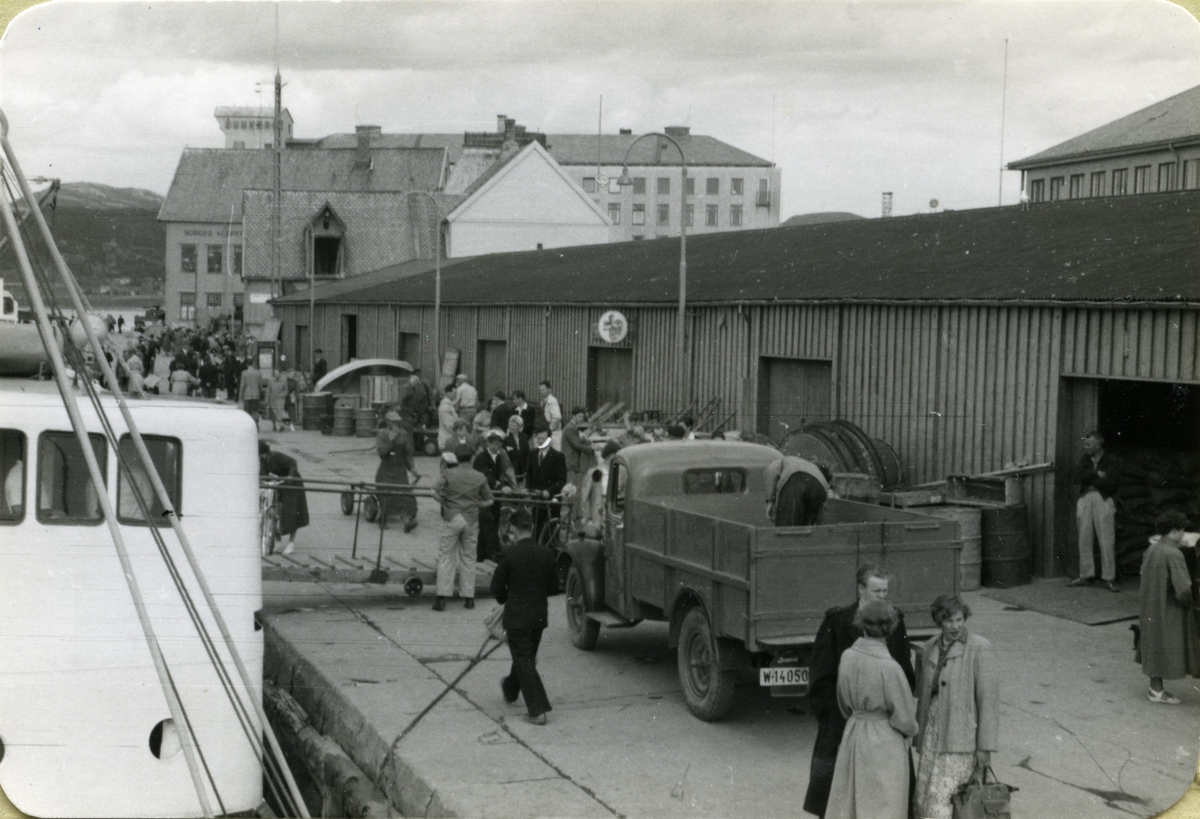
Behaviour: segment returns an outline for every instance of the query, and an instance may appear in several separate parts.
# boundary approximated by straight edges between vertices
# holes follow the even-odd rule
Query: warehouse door
[[[633,386],[633,358],[632,349],[591,347],[588,353],[587,391],[586,404],[593,413],[606,403],[624,403],[627,409],[631,406]]]
[[[1153,520],[1164,511],[1179,510],[1195,520],[1200,513],[1200,497],[1196,490],[1200,482],[1200,385],[1161,381],[1073,378],[1063,378],[1056,460],[1056,492],[1055,529],[1057,545],[1055,569],[1068,576],[1078,575],[1077,527],[1074,507],[1080,491],[1073,472],[1082,455],[1082,437],[1095,428],[1105,437],[1105,448],[1119,457],[1124,472],[1115,499],[1117,509],[1116,548],[1119,575],[1137,575],[1148,539],[1153,533]],[[1099,567],[1098,545],[1095,563]]]
[[[341,319],[341,363],[345,364],[358,357],[357,344],[357,314],[342,314]]]
[[[475,386],[479,396],[481,408],[485,408],[489,404],[489,399],[496,391],[507,390],[507,364],[506,341],[478,341],[477,346]]]
[[[298,369],[305,373],[309,372],[311,366],[309,352],[309,327],[305,325],[296,325],[295,330],[295,348],[293,352],[293,359]]]
[[[408,363],[415,368],[420,368],[421,342],[420,334],[402,332],[398,334],[397,349],[397,359]]]
[[[758,413],[757,431],[768,436],[779,444],[788,433],[814,421],[830,420],[832,416],[832,362],[825,360],[812,360],[762,357],[759,368]]]

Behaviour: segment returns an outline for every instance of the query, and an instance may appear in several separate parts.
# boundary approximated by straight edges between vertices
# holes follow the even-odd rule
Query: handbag
[[[491,638],[501,642],[505,641],[506,637],[506,631],[503,625],[504,604],[500,604],[495,607],[485,616],[484,623],[486,631]]]
[[[977,777],[973,774],[971,780],[962,786],[952,795],[951,802],[953,819],[1007,819],[1011,818],[1010,805],[1010,794],[1019,788],[999,782],[990,766],[985,766],[982,777]],[[992,782],[986,781],[991,774]]]

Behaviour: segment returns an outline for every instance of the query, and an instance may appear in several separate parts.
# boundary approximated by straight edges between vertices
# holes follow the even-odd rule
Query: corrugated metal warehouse
[[[1125,518],[1143,527],[1150,503],[1196,504],[1200,466],[1200,193],[1186,192],[1058,202],[1033,208],[987,209],[693,237],[687,244],[690,398],[702,405],[716,399],[730,429],[753,429],[776,438],[805,421],[846,418],[897,450],[911,484],[940,479],[949,473],[983,473],[1014,463],[1055,462],[1055,469],[1025,480],[1036,573],[1068,574],[1076,570],[1074,503],[1078,490],[1070,476],[1084,432],[1099,426],[1113,450],[1149,463],[1126,500]],[[537,382],[547,377],[564,405],[621,399],[636,410],[674,411],[688,404],[678,395],[675,337],[679,239],[484,256],[450,262],[443,267],[442,347],[461,350],[459,370],[473,377],[481,395],[517,388],[535,396]],[[318,288],[312,310],[313,338],[334,365],[353,357],[398,357],[437,372],[433,327],[434,276],[427,260]],[[311,319],[307,292],[276,300],[285,354],[306,341]],[[596,322],[609,309],[625,314],[631,331],[618,345],[602,340]],[[1164,495],[1155,456],[1184,495]],[[1123,567],[1136,569],[1137,550],[1119,547]]]

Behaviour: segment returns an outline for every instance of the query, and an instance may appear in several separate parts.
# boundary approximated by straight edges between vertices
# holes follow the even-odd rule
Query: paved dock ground
[[[505,816],[801,816],[815,725],[802,700],[772,700],[750,676],[741,681],[732,713],[721,723],[705,724],[686,712],[663,623],[603,631],[595,652],[581,652],[569,642],[561,596],[554,599],[538,662],[554,707],[544,728],[521,721],[522,705],[505,705],[498,686],[510,663],[507,648],[485,640],[482,619],[494,603],[482,598],[473,612],[454,602],[442,614],[431,611],[431,590],[410,598],[399,583],[348,582],[335,559],[349,556],[353,519],[342,516],[335,496],[309,495],[313,524],[299,534],[295,571],[264,562],[267,674],[298,701],[320,731],[336,740],[404,815]],[[1021,788],[1013,797],[1013,815],[1064,819],[1156,815],[1181,796],[1195,773],[1200,732],[1200,690],[1191,679],[1167,684],[1184,702],[1175,708],[1146,702],[1147,682],[1134,662],[1128,622],[1089,626],[1007,606],[974,592],[964,595],[975,612],[969,625],[997,645],[1002,665],[1001,749],[992,765],[1000,779]],[[298,432],[264,436],[298,458],[303,476],[370,479],[377,459],[367,448],[370,440]],[[404,565],[435,562],[437,517],[431,501],[421,501],[420,527],[412,534],[385,531],[385,555]],[[422,458],[417,466],[431,482],[437,464]],[[377,528],[373,532],[369,566],[374,567]]]

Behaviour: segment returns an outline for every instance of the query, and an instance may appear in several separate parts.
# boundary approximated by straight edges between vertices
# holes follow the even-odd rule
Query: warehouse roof
[[[1008,164],[1011,169],[1028,169],[1089,155],[1122,153],[1185,141],[1200,141],[1200,85],[1023,159]]]
[[[701,235],[687,239],[688,302],[855,300],[941,301],[945,300],[1098,301],[1200,301],[1200,192],[1170,193],[1064,201],[1023,208],[1011,207]],[[662,239],[489,255],[460,260],[443,273],[443,304],[674,304],[677,298],[679,239]],[[317,289],[318,302],[432,304],[435,278],[430,272],[392,279],[385,270],[369,282],[335,292]],[[307,302],[307,293],[277,299],[277,303]]]
[[[422,190],[435,191],[440,184],[446,153],[442,148],[404,149],[385,149],[372,146],[371,168],[356,166],[357,151],[352,149],[284,150],[281,154],[281,187],[285,191],[373,192]],[[184,150],[158,218],[169,221],[224,222],[241,216],[243,191],[250,189],[272,189],[274,152],[261,149],[189,149]]]

